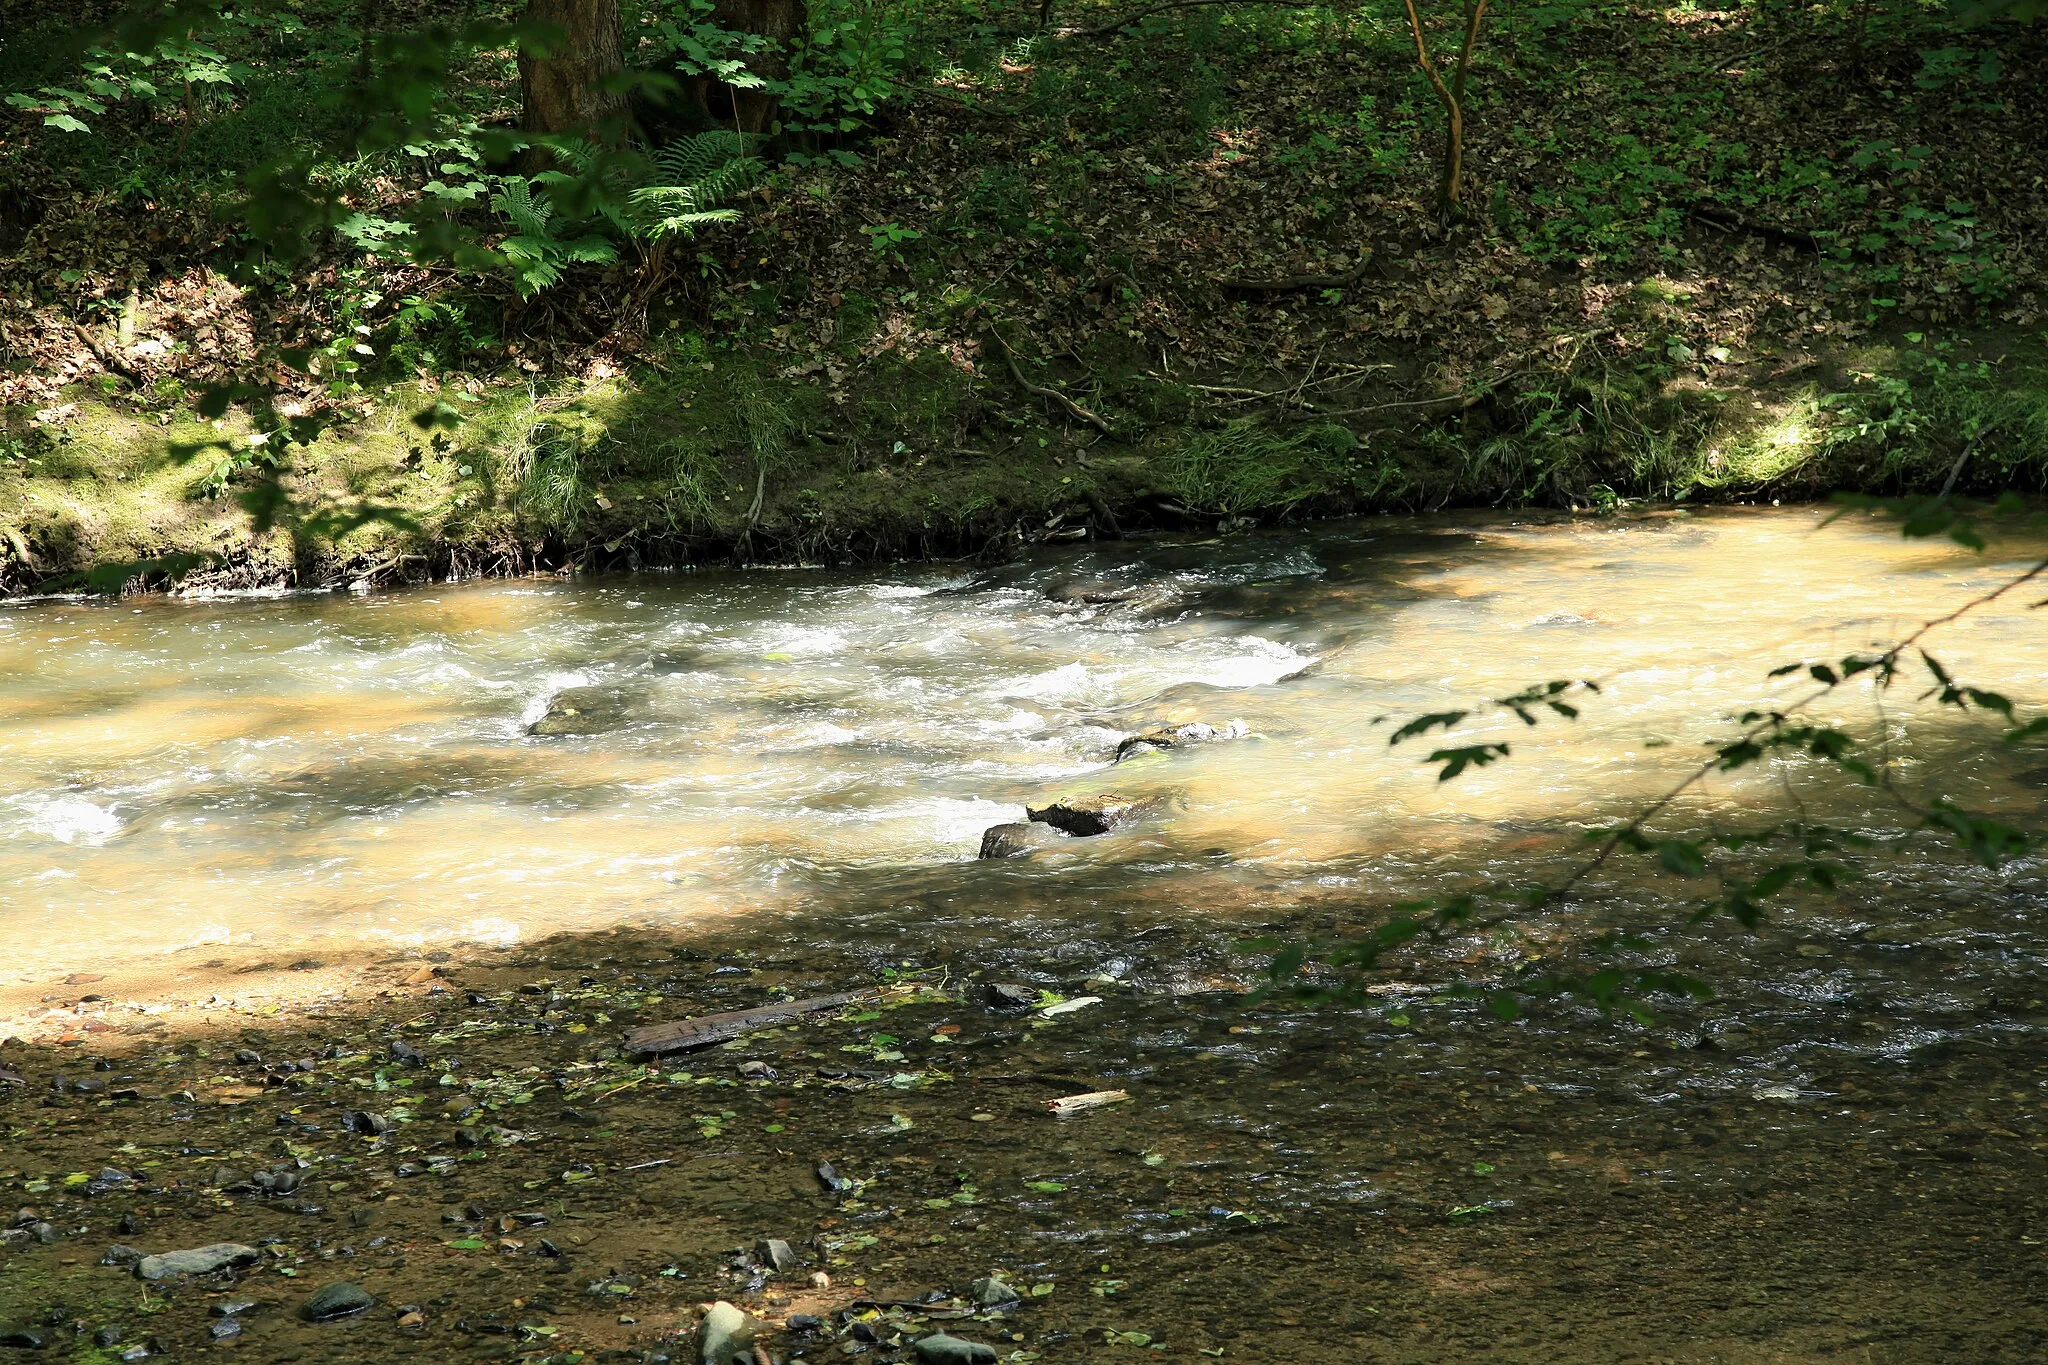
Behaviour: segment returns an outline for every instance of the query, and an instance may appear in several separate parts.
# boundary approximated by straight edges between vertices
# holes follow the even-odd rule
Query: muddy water
[[[1194,881],[1231,904],[1285,906],[1312,886],[1420,890],[1502,854],[1503,834],[1602,818],[1666,780],[1722,716],[1797,690],[1763,676],[1786,658],[1834,656],[1882,641],[1998,574],[2002,562],[1792,511],[1594,522],[1360,523],[1334,531],[1046,554],[1001,570],[922,568],[857,576],[813,571],[473,585],[349,598],[22,604],[0,610],[0,961],[27,978],[185,946],[262,944],[284,923],[300,945],[500,943],[619,923],[687,924],[766,910],[866,909],[880,872],[1043,899],[1077,883],[1133,891]],[[1606,690],[1575,726],[1471,728],[1469,738],[1512,738],[1515,760],[1440,787],[1415,749],[1389,752],[1381,719],[1446,708],[1554,677],[1597,678]],[[1120,792],[1167,797],[1172,815],[1139,834],[992,871],[969,866],[985,826],[1021,817],[1024,803],[1113,783]],[[1958,666],[1984,660],[2022,696],[2048,665],[2048,643],[2019,605],[1976,616],[1943,636]],[[1252,738],[1105,769],[1119,740],[1151,723],[1240,721]],[[1959,776],[1959,797],[2007,799],[1997,773]]]
[[[1683,925],[1697,890],[1620,866],[1571,912],[1403,960],[1371,1010],[1246,1009],[1234,991],[1259,965],[1230,943],[1249,924],[1305,932],[1370,921],[1393,900],[1489,874],[1538,877],[1581,857],[1578,831],[1666,784],[1729,714],[1787,694],[1769,668],[1873,646],[1993,582],[2027,546],[1983,559],[1799,511],[1592,521],[1370,522],[1303,535],[1079,549],[1001,568],[476,586],[351,600],[26,604],[0,616],[7,816],[0,920],[28,1047],[7,1045],[0,1175],[49,1230],[0,1246],[0,1316],[80,1349],[101,1326],[176,1357],[241,1350],[252,1359],[686,1359],[697,1303],[724,1296],[775,1324],[809,1311],[831,1326],[766,1336],[775,1358],[900,1360],[933,1324],[1036,1360],[2034,1360],[2046,1351],[2048,936],[2034,867],[1974,873],[1911,841],[1866,859],[1867,878],[1785,910],[1757,937]],[[1591,933],[1618,922],[1648,935],[1639,956],[1705,975],[1720,993],[1642,1025],[1552,1004],[1509,1026],[1429,985],[1489,978],[1520,961],[1582,959]],[[1462,732],[1513,740],[1513,760],[1444,786],[1374,725],[1554,677],[1600,680],[1579,723]],[[113,989],[124,972],[173,962],[198,990],[239,990],[229,967],[317,947],[362,967],[343,997],[262,1002],[180,1032]],[[2032,822],[2041,766],[1892,697],[1882,723],[1907,780]],[[891,981],[873,1002],[652,1066],[616,1051],[621,1026]],[[974,861],[980,829],[1050,795],[1110,790],[1164,801],[1149,823],[1018,860]],[[1793,769],[1713,785],[1676,818],[1693,829],[1776,808],[1887,831],[1897,818]],[[2028,705],[2045,701],[2042,636],[2022,602],[1959,622],[1937,652]],[[94,1262],[116,1240],[153,1252],[223,1241],[269,1244],[263,1268],[137,1303],[134,1279]],[[1118,740],[1150,722],[1243,722],[1244,737],[1110,766]],[[322,1326],[292,1316],[312,1288],[345,1278],[377,1296],[373,1312]],[[992,1009],[981,986],[1002,979],[1101,1002],[1064,1016]],[[772,1235],[798,1247],[802,1272],[772,1277],[729,1253]],[[1044,1112],[1047,1096],[1114,1087],[1130,1099],[1068,1120]],[[1025,1292],[1026,1307],[975,1313],[969,1284],[995,1271]],[[397,1125],[379,1139],[348,1132],[344,1111],[371,1107]],[[252,1297],[225,1343],[207,1310]],[[824,1158],[856,1187],[828,1193],[812,1170]],[[289,1192],[250,1187],[272,1168],[299,1176]],[[110,1165],[135,1185],[68,1182]],[[1877,724],[1863,698],[1837,718]]]

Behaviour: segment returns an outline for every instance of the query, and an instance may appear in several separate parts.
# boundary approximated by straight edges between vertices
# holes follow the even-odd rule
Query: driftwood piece
[[[839,1007],[866,997],[869,992],[847,992],[702,1016],[674,1022],[636,1027],[625,1032],[623,1045],[628,1052],[654,1054],[692,1050],[716,1045],[794,1018]]]

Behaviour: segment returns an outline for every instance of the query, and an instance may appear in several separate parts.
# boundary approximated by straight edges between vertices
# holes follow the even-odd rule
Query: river
[[[670,1166],[674,1107],[631,1071],[599,1146],[570,1126],[540,1160],[655,1161],[587,1214],[614,1265],[681,1264],[816,1212],[805,1163],[824,1153],[875,1182],[882,1274],[908,1294],[994,1263],[1060,1287],[1027,1337],[1052,1360],[1161,1342],[1249,1359],[2030,1359],[2048,1336],[2040,1290],[2045,921],[2032,860],[1987,873],[1901,832],[1895,808],[1793,762],[1714,778],[1671,812],[1669,828],[1700,831],[1798,815],[1878,837],[1855,882],[1784,906],[1757,935],[1685,919],[1711,887],[1616,860],[1572,907],[1407,957],[1372,1009],[1238,1011],[1227,1003],[1260,966],[1232,942],[1257,928],[1306,933],[1371,923],[1398,901],[1499,879],[1554,879],[1586,857],[1584,836],[1670,786],[1740,714],[1811,690],[1773,667],[1878,648],[2010,576],[2032,544],[1979,554],[1806,508],[1373,520],[1270,533],[1043,549],[1010,564],[700,572],[317,595],[17,602],[0,613],[0,985],[23,1034],[124,1008],[114,989],[196,994],[297,958],[463,968],[471,1006],[593,1031],[901,971],[1009,978],[1106,1003],[1024,1029],[927,1001],[915,1026],[830,1024],[898,1071],[833,1119],[786,1095],[751,1140],[714,1112],[715,1163]],[[1907,788],[2035,823],[2048,779],[2039,755],[1997,746],[1998,725],[1931,704],[1913,679],[1877,705],[1853,687],[1813,712],[1881,740]],[[1635,954],[1709,979],[1713,1001],[1664,1003],[1650,1025],[1551,1004],[1510,1025],[1426,988],[1587,957],[1592,936],[1617,925],[1646,934]],[[1422,743],[1389,747],[1395,724],[1556,678],[1595,680],[1577,720],[1468,720],[1457,741],[1507,740],[1510,758],[1441,783]],[[2025,596],[1978,609],[1926,642],[1950,669],[2030,707],[2048,700],[2048,644]],[[1049,799],[1109,791],[1158,804],[1134,827],[981,861],[981,832]],[[1130,1088],[1136,1101],[1049,1138],[987,1097],[1007,1083],[1072,1077]],[[1189,721],[1220,728],[1216,741],[1113,761],[1130,734]],[[788,1073],[834,1054],[795,1034],[747,1046]],[[716,1228],[651,1240],[646,1219],[701,1205]]]

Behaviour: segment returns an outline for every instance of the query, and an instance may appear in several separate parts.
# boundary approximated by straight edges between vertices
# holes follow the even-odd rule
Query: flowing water
[[[432,1044],[465,1049],[468,1075],[518,1075],[520,1039],[759,1002],[770,987],[816,992],[907,966],[1107,996],[1090,1014],[1028,1026],[942,1003],[745,1044],[785,1074],[715,1102],[701,1155],[675,1165],[678,1079],[625,1074],[594,1139],[567,1107],[507,1209],[579,1157],[602,1177],[581,1212],[611,1267],[681,1275],[698,1298],[717,1248],[818,1217],[808,1162],[827,1154],[873,1187],[819,1228],[815,1254],[866,1266],[844,1240],[865,1227],[878,1284],[908,1295],[994,1269],[1058,1287],[1016,1339],[1049,1359],[1156,1357],[1252,1359],[2033,1360],[2045,1348],[2047,923],[2032,861],[1986,873],[1913,838],[1858,858],[1865,878],[1776,912],[1763,935],[1684,924],[1705,888],[1617,860],[1574,909],[1405,958],[1375,1010],[1233,1012],[1218,992],[1259,965],[1231,943],[1254,926],[1303,932],[1371,922],[1396,902],[1493,878],[1558,878],[1585,857],[1584,830],[1622,817],[1696,765],[1737,714],[1812,690],[1772,668],[1878,648],[2011,576],[2035,545],[1976,555],[1865,520],[1761,509],[1609,518],[1378,519],[1283,533],[1044,550],[1015,563],[503,582],[348,596],[19,603],[0,610],[0,975],[27,1020],[64,978],[174,964],[193,991],[218,987],[224,964],[304,954],[455,962],[477,995],[440,1004]],[[2000,726],[1933,705],[1914,681],[1884,699],[1850,688],[1813,710],[1880,743],[1906,788],[2038,824],[2045,760],[1996,744]],[[1406,983],[1491,978],[1519,963],[1574,959],[1611,924],[1645,931],[1640,958],[1706,976],[1720,994],[1642,1025],[1559,1004],[1510,1025]],[[1704,831],[1793,814],[1895,835],[1898,809],[1792,763],[1710,780],[1671,813],[1672,827]],[[2020,593],[1928,637],[1944,665],[2030,709],[2048,702],[2048,637]],[[1509,741],[1511,757],[1443,784],[1425,758],[1440,736],[1390,749],[1399,722],[1562,678],[1596,680],[1577,721],[1471,718],[1455,742]],[[1105,792],[1158,802],[1134,827],[978,861],[981,832],[1051,798]],[[1054,1130],[992,1095],[1069,1078],[1130,1089],[1131,1104]],[[1126,736],[1187,721],[1224,729],[1218,741],[1113,761]],[[820,1095],[772,1088],[841,1060],[834,1048],[887,1062]],[[160,1141],[189,1153],[195,1132],[172,1112]],[[608,1315],[597,1336],[646,1347]],[[57,1172],[111,1158],[66,1150]],[[529,1274],[516,1238],[498,1264]]]
[[[349,597],[22,603],[0,611],[0,961],[29,978],[184,946],[260,943],[288,922],[297,941],[504,942],[611,924],[686,924],[774,909],[866,908],[890,881],[1056,900],[1071,887],[1283,907],[1311,888],[1419,892],[1488,864],[1542,865],[1529,835],[1611,817],[1681,772],[1728,714],[1798,693],[1805,680],[1765,680],[1774,664],[1868,649],[1996,580],[2009,563],[1802,511],[1609,521],[1363,522],[1319,532],[1046,553],[1009,567],[678,574],[580,582],[498,582]],[[1467,726],[1467,739],[1510,738],[1513,760],[1439,785],[1421,743],[1390,751],[1383,721],[1464,705],[1554,677],[1600,681],[1577,724]],[[1171,803],[1150,828],[1001,868],[971,866],[982,831],[1053,795],[1106,787]],[[2048,657],[2036,619],[2019,602],[1982,611],[1939,637],[1942,655],[2028,701]],[[1240,722],[1250,737],[1106,768],[1119,740],[1152,724]],[[1951,795],[1996,804],[2035,799],[1988,766],[1952,776]],[[556,733],[534,735],[554,701]]]

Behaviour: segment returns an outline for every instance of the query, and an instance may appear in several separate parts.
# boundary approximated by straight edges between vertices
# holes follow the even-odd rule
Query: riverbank
[[[1993,494],[2048,489],[2048,368],[2041,345],[2015,334],[1933,343],[1920,333],[1816,357],[1765,350],[1680,369],[1621,367],[1577,348],[1431,398],[1386,383],[1370,364],[1295,385],[1209,384],[1134,370],[1115,379],[1118,399],[1095,410],[1020,390],[1004,371],[849,357],[846,370],[777,369],[775,358],[683,333],[632,364],[566,379],[422,381],[370,393],[306,447],[267,445],[246,418],[200,423],[174,404],[136,405],[68,390],[66,403],[15,417],[0,470],[1,584],[17,592],[72,584],[99,565],[119,581],[221,588],[364,585],[549,571],[739,562],[876,562],[935,557],[1001,558],[1031,542],[1111,539],[1148,531],[1271,524],[1321,516],[1482,506],[1610,510],[1633,503],[1804,500],[1832,492]],[[251,487],[279,493],[252,517]]]
[[[302,586],[703,562],[818,562],[999,554],[1022,542],[1384,510],[1575,506],[2048,487],[2041,199],[2048,144],[2025,112],[2048,67],[2040,25],[1964,27],[1917,9],[1858,19],[1776,6],[1710,12],[1592,4],[1489,14],[1465,108],[1465,213],[1446,218],[1432,204],[1441,134],[1404,9],[1203,5],[1004,16],[918,6],[860,33],[860,108],[771,146],[761,178],[687,240],[611,240],[601,219],[554,219],[555,284],[530,288],[487,254],[416,258],[393,245],[424,206],[482,246],[514,238],[499,191],[549,192],[483,156],[471,134],[518,122],[518,80],[503,52],[463,54],[436,139],[362,151],[342,110],[362,73],[356,43],[313,41],[335,17],[220,32],[230,74],[177,102],[115,98],[84,133],[53,129],[28,95],[0,109],[0,588],[20,592],[100,564],[211,587]],[[300,256],[268,256],[241,193],[289,145],[344,191],[342,229],[312,231]],[[77,15],[37,12],[0,56],[9,89],[72,84]],[[680,132],[652,118],[639,130],[651,147]]]
[[[1932,1351],[2014,1361],[2038,1352],[2048,1318],[2030,1284],[2042,1218],[2039,1054],[1963,1041],[1995,1020],[1956,1016],[1956,1039],[1897,1055],[1846,1046],[1819,1072],[1792,1060],[1809,1041],[1795,1017],[1746,995],[1645,1028],[1552,1009],[1512,1027],[1398,982],[1376,1012],[1245,1009],[1227,961],[1180,929],[1133,940],[1113,978],[1044,943],[949,929],[944,963],[816,925],[789,937],[588,935],[510,952],[471,948],[354,966],[346,990],[216,1018],[175,1045],[125,1024],[122,1001],[59,987],[74,1016],[113,1024],[76,1042],[7,1043],[1,1092],[22,1213],[8,1239],[4,1316],[75,1361],[256,1351],[266,1359],[691,1360],[703,1304],[724,1299],[754,1315],[774,1359],[909,1359],[908,1343],[934,1330],[993,1345],[1005,1360],[1467,1358],[1920,1358]],[[651,1059],[620,1053],[627,1027],[850,989],[867,992],[855,1005],[788,1019],[710,1050]],[[222,1244],[253,1248],[252,1265],[141,1283],[131,1257]],[[332,1323],[306,1322],[301,1305],[335,1282],[357,1286],[371,1306]],[[1044,1101],[1110,1089],[1127,1100],[1062,1119]],[[1757,975],[1811,968],[1811,955],[1764,947]],[[1844,967],[1876,966],[1882,947],[1829,938]],[[1021,1009],[992,1003],[995,980],[1044,993]],[[1879,1022],[1854,1010],[1831,1025],[1846,1040]]]

